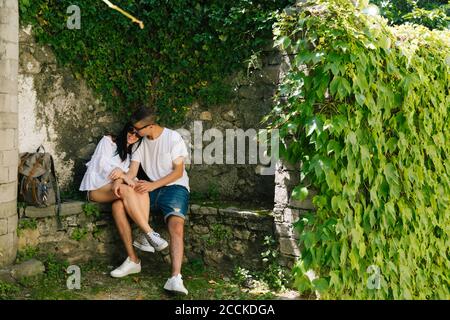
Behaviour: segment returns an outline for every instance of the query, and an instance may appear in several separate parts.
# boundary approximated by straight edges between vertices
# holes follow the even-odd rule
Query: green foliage
[[[37,247],[27,245],[26,247],[21,250],[20,250],[17,252],[16,263],[20,263],[22,262],[30,259],[36,257],[36,256],[39,252],[39,248]]]
[[[45,0],[20,0],[20,16],[22,24],[32,24],[38,41],[50,45],[61,65],[70,67],[77,78],[83,78],[99,94],[110,109],[124,116],[129,115],[134,107],[143,103],[156,105],[161,123],[169,124],[181,121],[185,112],[195,100],[203,104],[216,104],[227,100],[231,92],[223,79],[243,66],[243,62],[265,45],[270,37],[274,11],[283,8],[293,0],[264,0],[260,1],[246,0],[210,0],[201,2],[189,0],[159,0],[121,1],[120,6],[141,19],[146,27],[142,30],[115,11],[111,10],[101,1]],[[65,12],[70,5],[79,5],[81,12],[81,29],[67,29],[66,24],[69,15]]]
[[[435,29],[444,29],[449,27],[450,21],[450,6],[448,0],[371,0],[371,2],[377,5],[380,9],[382,15],[389,19],[389,21],[395,24],[401,24],[407,22],[419,24]]]
[[[262,262],[263,266],[262,271],[251,271],[236,265],[234,272],[234,280],[239,284],[246,287],[253,287],[258,280],[272,290],[279,291],[286,288],[286,287],[290,281],[290,278],[287,272],[287,269],[283,268],[279,263],[279,253],[277,243],[271,236],[265,236],[263,244],[266,250],[261,253]]]
[[[450,192],[450,112],[449,73],[450,31],[431,30],[421,26],[403,25],[390,28],[383,17],[362,14],[349,0],[314,1],[303,5],[303,9],[293,15],[280,14],[274,29],[277,44],[293,56],[291,69],[284,79],[279,91],[280,99],[270,118],[271,127],[278,128],[287,145],[282,155],[292,163],[302,162],[301,175],[303,179],[296,196],[302,198],[305,193],[301,188],[314,188],[320,192],[312,199],[318,211],[304,216],[295,224],[300,236],[302,256],[295,268],[296,284],[300,291],[318,290],[324,298],[427,299],[448,299],[450,283],[450,202],[448,196]],[[367,271],[372,265],[380,269],[380,290],[367,285],[373,274]],[[312,269],[319,278],[311,282],[305,273]]]
[[[23,218],[19,220],[18,227],[18,232],[25,229],[30,229],[34,230],[37,229],[37,220],[34,218]]]
[[[59,281],[67,279],[67,275],[66,270],[69,265],[68,261],[63,261],[57,258],[56,255],[52,254],[48,254],[44,262],[46,279],[51,280],[59,280]]]
[[[206,246],[210,247],[225,243],[225,242],[231,238],[232,234],[232,230],[230,227],[219,224],[213,224],[211,227],[210,233],[202,236],[202,240],[203,240]]]
[[[84,228],[77,227],[75,228],[74,228],[71,234],[70,238],[74,240],[79,241],[85,238],[88,233],[88,232],[87,228],[83,227]]]
[[[264,244],[266,251],[262,252],[261,255],[264,267],[264,269],[261,275],[261,279],[272,289],[278,291],[285,288],[286,284],[289,282],[289,278],[287,274],[286,269],[282,267],[279,263],[279,252],[277,247],[277,243],[271,236],[266,236],[264,239]]]
[[[20,290],[18,287],[12,284],[7,283],[0,280],[0,300],[10,300],[14,298],[14,297]]]
[[[100,209],[99,208],[97,204],[89,202],[88,202],[84,204],[83,205],[83,210],[84,214],[88,217],[92,217],[96,219],[99,219],[101,215]]]

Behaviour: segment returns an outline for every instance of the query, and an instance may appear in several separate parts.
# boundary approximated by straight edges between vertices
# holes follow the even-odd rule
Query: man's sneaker
[[[168,246],[168,242],[162,238],[161,237],[159,234],[153,231],[145,235],[150,245],[153,246],[155,250],[160,251],[164,250]]]
[[[143,251],[148,252],[155,252],[155,248],[152,246],[151,246],[146,237],[145,234],[142,233],[141,232],[133,243],[133,246]]]
[[[111,276],[116,278],[120,278],[126,276],[130,274],[133,274],[141,272],[141,263],[136,263],[132,261],[128,256],[127,258],[122,264],[122,265],[117,268],[110,273]]]
[[[169,278],[164,286],[164,289],[173,293],[188,295],[188,291],[184,286],[181,274],[176,275],[178,276],[174,276],[170,278]]]

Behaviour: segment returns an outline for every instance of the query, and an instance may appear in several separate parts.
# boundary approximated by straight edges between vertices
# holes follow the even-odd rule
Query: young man
[[[142,193],[149,193],[151,213],[160,212],[164,215],[164,219],[167,224],[170,237],[170,252],[172,268],[172,275],[164,285],[164,289],[177,293],[188,294],[187,290],[184,286],[181,274],[184,246],[184,220],[188,210],[189,192],[189,179],[185,170],[184,161],[188,157],[188,153],[185,142],[178,132],[161,126],[157,124],[155,114],[148,108],[142,107],[132,115],[132,122],[138,134],[143,137],[142,143],[132,156],[130,168],[126,176],[133,180],[137,175],[140,165],[151,181],[138,180],[134,186],[135,191]],[[127,245],[131,245],[131,228],[129,227],[121,200],[117,200],[113,205],[113,215],[121,234],[126,233]],[[154,240],[144,234],[134,241],[133,245],[145,251],[153,252]],[[127,197],[127,188],[121,187],[121,181],[117,180],[112,188],[117,196],[123,199]],[[128,265],[123,267],[131,273],[140,271],[140,263],[126,260],[124,264]]]

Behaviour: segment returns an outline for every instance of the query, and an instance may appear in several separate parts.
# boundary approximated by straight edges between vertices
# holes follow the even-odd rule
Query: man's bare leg
[[[170,236],[170,252],[172,268],[172,276],[175,276],[181,273],[181,268],[183,259],[184,249],[184,219],[180,217],[172,215],[168,219],[168,228]]]
[[[139,259],[134,250],[132,243],[132,234],[131,227],[128,220],[124,205],[122,200],[116,200],[112,205],[112,214],[116,224],[120,236],[122,240],[129,258],[135,263],[139,263]]]

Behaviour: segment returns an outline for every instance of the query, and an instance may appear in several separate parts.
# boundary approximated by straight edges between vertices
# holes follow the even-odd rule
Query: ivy
[[[292,194],[293,198],[304,199],[312,187],[319,192],[313,199],[317,212],[302,217],[295,225],[300,236],[302,255],[294,270],[299,291],[318,290],[324,298],[364,299],[447,299],[450,295],[450,126],[450,96],[449,92],[450,58],[450,31],[427,30],[424,26],[403,25],[391,27],[383,17],[366,15],[349,0],[314,0],[298,6],[299,11],[279,14],[274,29],[276,44],[291,56],[291,69],[284,78],[279,91],[279,102],[268,119],[272,128],[278,128],[286,143],[282,156],[292,162],[300,162],[302,181]],[[312,281],[306,275],[312,269],[318,277]]]
[[[111,10],[101,1],[45,0],[20,0],[20,17],[22,25],[31,24],[38,42],[51,46],[60,64],[70,68],[77,78],[83,78],[102,98],[109,109],[126,117],[138,104],[155,104],[161,123],[172,124],[181,122],[186,112],[195,100],[206,106],[223,102],[230,98],[231,88],[225,80],[234,71],[242,67],[244,61],[261,50],[270,39],[274,12],[285,7],[292,0],[265,0],[261,1],[243,0],[207,0],[203,1],[181,0],[159,0],[121,1],[120,6],[144,22],[145,26],[143,30],[116,12]],[[70,29],[65,26],[68,18],[67,8],[72,5],[79,6],[81,14],[81,29]]]
[[[419,24],[435,29],[442,29],[449,28],[450,24],[450,5],[448,0],[370,0],[380,8],[381,14],[394,24],[401,24],[407,22]]]

